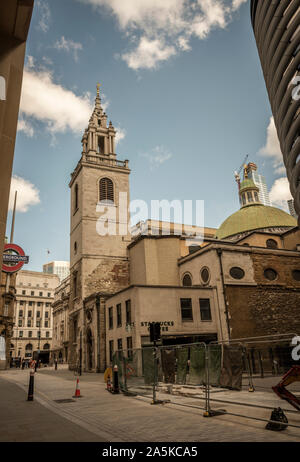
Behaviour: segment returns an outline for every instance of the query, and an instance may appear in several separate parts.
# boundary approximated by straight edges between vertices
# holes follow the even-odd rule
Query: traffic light
[[[150,325],[150,341],[153,342],[158,341],[161,337],[160,322],[151,322]]]

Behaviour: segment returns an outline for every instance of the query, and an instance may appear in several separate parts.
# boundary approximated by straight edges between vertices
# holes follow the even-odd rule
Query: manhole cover
[[[75,400],[73,399],[57,399],[59,400],[55,400],[53,401],[60,404],[65,403],[75,402]]]

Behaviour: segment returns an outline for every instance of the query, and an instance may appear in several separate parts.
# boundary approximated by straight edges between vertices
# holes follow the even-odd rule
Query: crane
[[[239,170],[234,172],[235,179],[238,185],[239,190],[240,188],[240,174],[243,167],[245,167],[245,164],[249,156],[248,154],[247,154],[244,159],[243,162],[240,167]]]

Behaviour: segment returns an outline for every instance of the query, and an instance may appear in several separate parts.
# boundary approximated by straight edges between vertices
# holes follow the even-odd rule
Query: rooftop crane
[[[238,185],[239,190],[240,188],[240,174],[243,167],[245,168],[246,166],[246,162],[249,156],[248,154],[247,154],[244,159],[243,162],[240,167],[239,170],[234,172],[235,179]]]

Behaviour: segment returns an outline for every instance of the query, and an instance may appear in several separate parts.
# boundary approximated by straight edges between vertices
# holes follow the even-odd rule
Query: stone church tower
[[[72,368],[82,364],[82,370],[100,371],[104,369],[105,364],[100,364],[100,356],[106,358],[101,350],[105,349],[105,297],[127,286],[129,278],[127,247],[131,239],[128,231],[129,217],[129,174],[128,161],[117,160],[115,149],[116,132],[111,122],[107,123],[107,116],[101,105],[99,86],[98,84],[94,109],[82,138],[82,156],[71,176],[69,185],[71,193],[70,240],[70,295],[69,318],[70,335],[69,348],[69,362]]]

